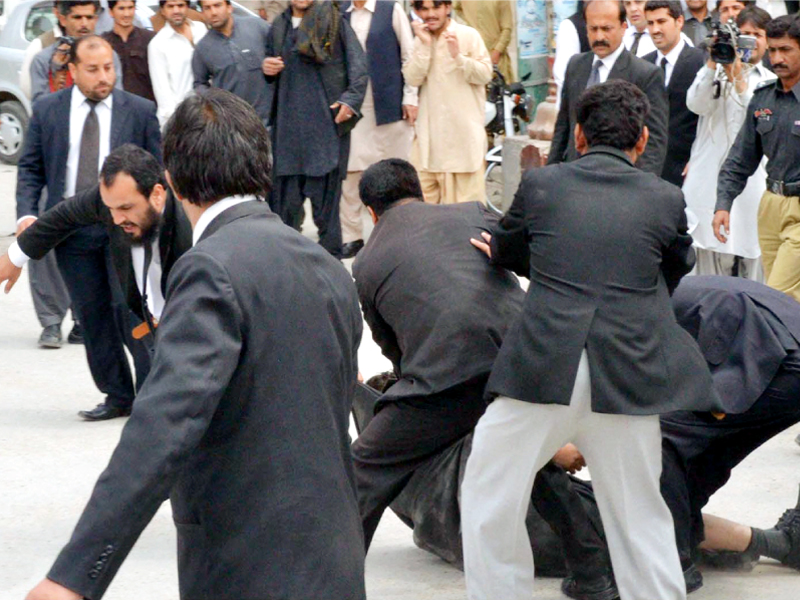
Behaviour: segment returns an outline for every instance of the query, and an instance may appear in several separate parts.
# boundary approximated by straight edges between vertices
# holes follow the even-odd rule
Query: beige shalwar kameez
[[[489,54],[479,33],[471,27],[457,23],[451,19],[446,30],[455,33],[459,42],[459,54],[453,59],[443,34],[433,38],[429,45],[415,38],[410,60],[403,66],[403,73],[407,84],[419,86],[419,110],[411,161],[418,170],[426,201],[432,203],[446,203],[476,201],[485,202],[484,159],[487,149],[487,141],[484,125],[486,94],[485,87],[491,79],[493,70]]]

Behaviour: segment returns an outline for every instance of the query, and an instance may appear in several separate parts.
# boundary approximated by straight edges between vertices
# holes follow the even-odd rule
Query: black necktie
[[[75,192],[77,193],[93,186],[97,185],[99,161],[99,123],[96,111],[97,101],[85,100],[89,105],[90,111],[85,120],[81,138]]]
[[[634,32],[634,41],[630,49],[630,53],[636,57],[640,41],[645,32],[640,32],[636,31],[638,32]]]
[[[666,57],[662,57],[661,61],[660,66],[664,74],[665,87],[667,84],[667,67],[668,61]]]

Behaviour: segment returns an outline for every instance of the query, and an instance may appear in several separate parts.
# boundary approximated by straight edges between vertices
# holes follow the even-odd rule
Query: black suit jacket
[[[481,232],[490,230],[498,220],[477,202],[444,206],[413,202],[391,208],[381,216],[367,244],[355,261],[353,271],[365,318],[376,342],[394,365],[399,381],[388,390],[384,400],[436,393],[490,372],[506,330],[520,313],[524,294],[512,273],[489,265],[483,255],[469,243],[470,236],[480,239]]]
[[[178,532],[178,564],[181,599],[266,600],[277,598],[300,600],[364,600],[364,543],[353,478],[348,435],[350,409],[357,377],[357,353],[363,326],[355,287],[344,267],[319,246],[287,227],[262,202],[249,202],[229,208],[212,221],[196,246],[181,257],[170,272],[166,304],[152,367],[109,464],[98,483],[69,543],[59,556],[48,577],[92,599],[100,598],[144,527],[169,495]]]
[[[661,175],[667,149],[667,136],[669,113],[663,74],[660,69],[632,55],[624,49],[617,59],[607,79],[622,79],[635,84],[646,94],[650,102],[651,109],[646,122],[650,132],[650,136],[646,150],[637,162],[637,167],[645,171]],[[561,162],[575,160],[578,156],[574,142],[577,103],[587,84],[595,55],[592,51],[572,56],[567,67],[562,93],[561,103],[548,160],[548,164],[556,164]]]
[[[768,387],[789,352],[797,352],[800,347],[800,305],[789,296],[759,283],[736,277],[703,276],[685,278],[677,288],[672,300],[678,322],[697,339],[700,348],[711,370],[714,383],[722,402],[723,412],[737,414],[748,410]]]
[[[66,166],[70,142],[70,120],[72,87],[44,96],[34,103],[32,115],[19,162],[16,194],[18,218],[27,215],[39,216],[38,206],[42,191],[46,186],[48,191],[47,209],[51,208],[63,199],[66,182]],[[154,103],[124,91],[114,89],[113,96],[109,152],[126,143],[132,143],[150,152],[161,161],[161,137]]]
[[[142,298],[136,280],[131,258],[131,244],[126,234],[113,223],[112,216],[102,200],[98,185],[58,204],[46,212],[21,234],[17,241],[23,252],[32,259],[39,259],[80,228],[96,224],[104,224],[108,230],[112,260],[129,307],[140,319],[144,319]],[[169,191],[165,204],[159,235],[159,248],[162,268],[161,293],[166,294],[167,277],[176,260],[192,246],[192,233],[191,226],[181,207]]]
[[[569,404],[581,353],[586,348],[591,372],[592,407],[595,412],[621,414],[653,414],[683,409],[709,410],[719,406],[705,361],[693,339],[677,324],[668,293],[693,266],[694,255],[687,229],[682,190],[634,167],[624,153],[611,147],[596,147],[576,161],[526,172],[508,214],[502,219],[492,238],[493,262],[531,277],[522,316],[507,333],[487,386],[488,392],[530,402]]]
[[[667,89],[669,104],[669,121],[667,154],[662,173],[664,179],[678,186],[683,184],[683,170],[689,161],[691,150],[697,131],[698,116],[686,107],[686,95],[698,72],[705,65],[705,55],[703,51],[685,44],[674,66]],[[659,53],[653,52],[644,56],[643,59],[655,65]]]

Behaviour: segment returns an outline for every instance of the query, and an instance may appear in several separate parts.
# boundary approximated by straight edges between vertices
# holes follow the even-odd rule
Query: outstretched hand
[[[483,241],[473,238],[470,239],[470,243],[475,247],[482,251],[490,260],[492,258],[491,249],[491,245],[492,235],[486,232],[482,232],[481,234]]]
[[[4,290],[6,294],[8,294],[20,276],[23,269],[15,266],[9,258],[8,253],[0,257],[0,284],[7,282]]]

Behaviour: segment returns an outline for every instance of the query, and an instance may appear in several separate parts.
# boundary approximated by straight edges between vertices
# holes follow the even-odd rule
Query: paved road
[[[117,441],[124,422],[84,423],[75,414],[103,400],[92,384],[81,347],[67,346],[58,350],[40,350],[35,343],[39,333],[25,276],[9,296],[0,296],[0,548],[0,600],[20,599],[47,571],[61,546],[65,543]],[[465,597],[462,573],[414,546],[409,529],[388,513],[377,533],[367,563],[368,592],[371,600],[461,600]],[[726,489],[712,499],[710,508],[719,514],[759,526],[771,526],[784,509],[795,504],[800,462],[800,448],[792,442],[800,427],[778,436],[739,467]],[[142,536],[104,598],[108,600],[177,600],[175,536],[168,504],[161,509]],[[706,573],[706,586],[691,597],[695,600],[796,600],[800,586],[800,573],[766,561],[749,574]],[[4,237],[14,230],[13,190],[16,170],[0,166],[0,248],[4,251],[11,238]],[[367,333],[360,352],[361,371],[368,376],[388,367]],[[537,599],[550,600],[562,599],[557,580],[542,580],[537,586]]]

